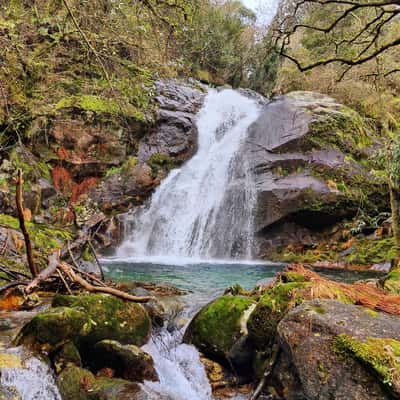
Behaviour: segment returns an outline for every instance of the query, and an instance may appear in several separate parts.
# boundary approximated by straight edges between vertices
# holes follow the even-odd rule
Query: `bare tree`
[[[284,4],[276,21],[274,33],[275,47],[279,54],[295,63],[298,69],[303,72],[322,66],[337,63],[344,67],[341,77],[353,67],[366,63],[400,46],[400,33],[399,27],[400,5],[399,0],[288,0]],[[310,61],[305,60],[291,48],[293,40],[297,33],[318,35],[315,38],[325,45],[325,51],[318,59]],[[381,72],[384,77],[396,72],[400,72],[400,68],[398,65]],[[320,21],[309,17],[312,10],[317,12],[320,17]]]

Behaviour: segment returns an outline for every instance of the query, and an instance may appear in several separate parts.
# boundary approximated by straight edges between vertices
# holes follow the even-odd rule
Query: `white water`
[[[143,389],[148,393],[150,400],[158,400],[162,399],[175,400],[210,400],[213,398],[211,388],[206,375],[204,367],[200,360],[198,352],[194,347],[181,343],[182,331],[176,331],[170,334],[167,330],[163,330],[162,335],[153,338],[143,349],[152,355],[160,381],[158,382],[144,382]]]
[[[17,368],[0,368],[0,384],[10,392],[10,399],[33,400],[62,400],[55,382],[52,371],[46,363],[40,360],[21,347],[16,348],[12,348],[2,351],[3,354],[8,354],[16,357],[21,360],[21,366]]]
[[[255,191],[247,160],[242,157],[239,150],[245,138],[248,127],[256,120],[259,114],[259,108],[256,102],[232,90],[217,91],[212,89],[207,96],[203,107],[198,116],[198,152],[179,169],[173,170],[152,196],[151,203],[136,210],[127,221],[128,235],[116,254],[117,258],[139,257],[188,258],[206,259],[221,258],[250,258],[253,235],[252,212],[255,199]]]

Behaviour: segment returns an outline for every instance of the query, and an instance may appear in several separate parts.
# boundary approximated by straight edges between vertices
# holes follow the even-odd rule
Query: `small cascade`
[[[21,347],[16,348],[11,348],[2,351],[3,362],[0,366],[0,383],[2,387],[9,392],[9,399],[34,400],[62,400],[52,372],[49,366],[43,361],[29,353],[29,351]]]
[[[240,152],[249,126],[257,119],[260,111],[257,102],[233,90],[211,90],[207,96],[203,107],[198,116],[198,150],[195,156],[178,169],[173,170],[155,192],[149,204],[137,209],[127,220],[128,230],[126,239],[117,252],[117,257],[148,257],[161,256],[165,258],[232,259],[250,259],[253,235],[252,213],[255,200],[255,189],[248,162]]]
[[[152,355],[160,381],[158,382],[144,382],[143,388],[151,400],[213,400],[210,384],[206,375],[204,367],[200,360],[198,351],[192,346],[181,343],[183,331],[177,330],[171,333],[164,329],[158,335],[153,337],[149,343],[142,348]]]

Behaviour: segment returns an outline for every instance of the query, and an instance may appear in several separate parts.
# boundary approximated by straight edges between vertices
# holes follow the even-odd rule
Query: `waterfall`
[[[222,91],[212,90],[207,95],[204,105],[197,117],[198,137],[198,152],[179,169],[173,170],[161,184],[152,197],[151,202],[135,210],[126,220],[129,232],[124,242],[117,252],[117,257],[142,257],[161,256],[165,258],[196,258],[201,259],[226,258],[250,258],[253,234],[252,215],[255,193],[253,181],[250,174],[248,162],[239,151],[244,141],[248,127],[255,121],[260,113],[257,102],[235,91],[227,89]]]

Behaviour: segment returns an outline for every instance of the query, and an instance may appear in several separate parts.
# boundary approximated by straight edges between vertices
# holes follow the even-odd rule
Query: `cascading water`
[[[172,333],[168,332],[164,330],[163,334],[152,339],[143,349],[152,355],[160,381],[158,382],[144,382],[143,388],[147,393],[150,400],[213,400],[212,391],[203,365],[200,360],[199,354],[194,347],[181,343],[182,331],[178,330]]]
[[[2,355],[4,363],[0,363],[0,384],[5,391],[5,399],[38,400],[62,400],[53,375],[50,368],[45,362],[34,356],[27,350],[22,347],[12,348],[4,350]]]
[[[247,129],[257,118],[260,112],[258,102],[232,90],[211,90],[206,97],[204,105],[197,118],[198,136],[198,150],[195,156],[178,169],[172,171],[155,192],[150,203],[138,209],[127,218],[127,238],[118,250],[116,258],[136,258],[143,259],[156,258],[163,263],[179,259],[212,259],[251,258],[253,232],[252,213],[255,200],[255,189],[248,162],[243,156],[240,150],[245,140]],[[181,343],[183,329],[171,333],[164,329],[143,348],[152,355],[160,380],[159,382],[144,382],[143,387],[151,400],[209,400],[213,399],[211,387],[197,351],[194,347]]]
[[[247,162],[239,152],[249,126],[255,121],[259,114],[259,107],[256,101],[246,97],[233,90],[211,90],[207,96],[203,107],[198,116],[198,150],[195,156],[180,168],[172,171],[153,195],[150,205],[141,207],[127,219],[129,234],[117,253],[117,257],[139,257],[160,256],[164,258],[196,258],[201,259],[224,258],[250,258],[251,243],[253,235],[252,218],[252,206],[254,202],[254,188]]]

